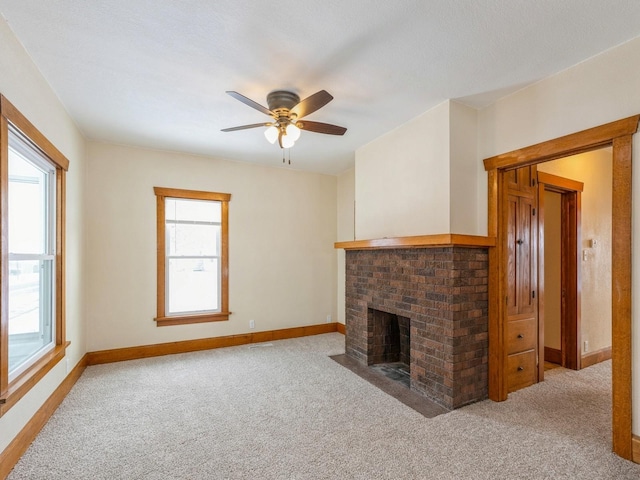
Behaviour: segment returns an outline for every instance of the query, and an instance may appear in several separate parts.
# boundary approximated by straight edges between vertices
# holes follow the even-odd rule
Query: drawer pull
[[[520,366],[516,369],[519,371],[523,371],[524,369],[524,367],[522,366]]]
[[[522,334],[518,334],[517,338],[520,339],[524,338],[524,335]]]

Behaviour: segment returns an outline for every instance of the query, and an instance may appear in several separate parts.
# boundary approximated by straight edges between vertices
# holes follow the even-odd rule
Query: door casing
[[[627,118],[493,157],[484,160],[485,169],[488,173],[488,235],[496,238],[496,246],[489,249],[489,397],[497,402],[507,400],[506,363],[507,359],[505,294],[506,290],[504,256],[505,241],[501,233],[500,223],[504,193],[504,170],[536,164],[608,146],[612,147],[613,166],[612,231],[612,435],[613,452],[626,459],[632,460],[632,416],[631,297],[631,261],[632,241],[631,230],[632,208],[632,155],[633,135],[637,132],[640,114]]]
[[[544,258],[545,233],[544,222],[545,214],[544,191],[552,191],[562,195],[561,270],[561,287],[564,293],[561,308],[561,349],[562,353],[561,366],[578,371],[581,367],[581,319],[579,246],[581,242],[581,194],[584,187],[583,183],[543,172],[538,171],[539,223],[539,260],[540,298],[539,312],[541,352],[544,356],[544,318],[545,313]]]

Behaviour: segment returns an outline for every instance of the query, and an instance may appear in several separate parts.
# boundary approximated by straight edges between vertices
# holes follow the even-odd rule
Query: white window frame
[[[33,260],[50,263],[48,275],[51,283],[46,287],[50,290],[46,294],[50,301],[46,303],[41,303],[40,307],[45,311],[40,314],[40,323],[49,321],[51,330],[51,341],[36,351],[24,361],[8,372],[8,379],[10,383],[37,362],[43,355],[54,349],[56,336],[56,323],[55,319],[56,305],[55,285],[56,275],[55,253],[56,249],[56,167],[15,127],[9,125],[9,148],[26,162],[31,164],[45,173],[48,181],[46,185],[46,206],[44,236],[45,252],[41,254],[31,254],[8,251],[8,261],[26,261]],[[12,181],[11,176],[8,181]]]

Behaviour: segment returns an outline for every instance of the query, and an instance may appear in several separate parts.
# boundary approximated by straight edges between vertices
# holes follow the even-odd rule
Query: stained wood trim
[[[503,184],[503,176],[498,174],[498,170],[490,170],[488,174],[488,235],[496,239],[495,247],[489,247],[488,326],[489,343],[488,362],[489,371],[488,376],[488,392],[489,398],[495,401],[503,401],[507,399],[508,391],[508,384],[506,375],[507,369],[507,335],[506,322],[503,321],[506,311],[502,286],[506,272],[501,268],[504,255],[504,243],[499,227],[500,226],[498,203],[506,199],[506,189]]]
[[[51,351],[44,355],[28,369],[10,383],[6,393],[0,399],[0,418],[9,410],[21,399],[51,370],[64,358],[66,349],[70,345],[70,341],[64,344],[55,346]]]
[[[8,281],[9,277],[8,256],[8,148],[8,122],[6,117],[0,115],[0,299],[8,299]],[[9,311],[7,301],[0,301],[0,397],[4,397],[7,392],[9,384],[8,379],[8,333],[9,323],[8,319]],[[5,97],[0,97],[0,101]]]
[[[632,135],[637,131],[640,114],[632,117],[529,147],[486,159],[484,163],[488,173],[488,232],[490,236],[499,230],[494,224],[498,218],[498,203],[501,195],[498,189],[499,171],[581,153],[608,145],[613,145],[613,205],[612,228],[612,346],[612,435],[613,452],[626,459],[631,459],[631,388],[632,384],[631,369],[631,214],[631,167]],[[495,400],[506,400],[506,378],[504,374],[504,363],[500,361],[506,348],[504,337],[504,314],[501,304],[504,300],[504,284],[501,280],[503,256],[500,252],[501,239],[497,238],[496,248],[490,248],[489,308],[489,396]]]
[[[562,318],[563,366],[577,370],[581,370],[581,268],[580,257],[581,233],[581,191],[576,191],[562,193],[562,220],[561,277],[562,287],[566,293],[565,300],[562,304]]]
[[[228,202],[231,198],[231,194],[223,193],[180,189],[160,187],[154,187],[154,191],[157,196],[176,198],[193,199],[204,200]]]
[[[607,347],[602,349],[592,352],[587,353],[582,355],[581,360],[581,368],[586,368],[593,365],[612,359],[612,347]]]
[[[336,249],[355,250],[381,249],[388,248],[414,248],[447,247],[453,246],[460,247],[490,247],[495,246],[495,238],[491,237],[455,234],[439,234],[432,235],[401,237],[396,237],[377,239],[337,242],[333,245]]]
[[[158,326],[165,326],[180,325],[202,323],[221,321],[225,321],[229,319],[231,312],[222,312],[213,314],[197,315],[174,316],[166,317],[156,317],[155,320]]]
[[[489,171],[493,169],[513,168],[538,163],[584,152],[611,144],[613,139],[634,134],[637,130],[640,115],[635,115],[627,118],[565,136],[485,159],[484,162],[485,170]]]
[[[4,96],[0,95],[0,310],[0,405],[0,417],[4,414],[38,382],[64,356],[67,345],[65,324],[66,304],[65,244],[66,240],[66,171],[69,166],[69,162],[42,133],[21,114]],[[56,189],[55,206],[56,210],[55,267],[56,271],[55,286],[55,297],[56,307],[53,315],[56,328],[55,344],[54,349],[43,356],[18,377],[10,382],[8,376],[8,282],[3,281],[9,278],[8,265],[8,168],[9,128],[10,124],[16,127],[52,163],[56,170]]]
[[[560,350],[544,346],[544,361],[554,363],[560,365],[562,364],[562,354],[561,350]]]
[[[568,190],[573,191],[582,192],[584,188],[584,183],[563,177],[551,174],[545,172],[537,171],[538,182],[540,183],[550,185],[548,186],[558,187],[563,190]]]
[[[165,343],[91,352],[87,353],[87,364],[91,365],[138,359],[173,354],[182,353],[271,341],[315,335],[334,332],[338,330],[337,323],[322,324],[284,329],[227,336]]]
[[[612,255],[612,356],[613,363],[612,374],[613,434],[613,451],[624,458],[631,459],[632,455],[631,443],[632,433],[632,359],[631,331],[632,317],[631,312],[632,294],[631,287],[632,233],[631,229],[632,221],[632,136],[627,136],[613,139],[613,146]]]
[[[346,328],[345,324],[339,323],[339,322],[336,324],[337,328],[337,332],[342,334],[345,335],[346,335]]]
[[[640,464],[640,437],[633,435],[632,440],[632,456],[633,456],[632,460],[636,463]]]
[[[0,115],[6,119],[23,133],[51,160],[59,167],[65,170],[69,169],[69,160],[13,105],[2,95],[0,95]]]
[[[66,339],[66,261],[66,185],[66,171],[58,167],[56,171],[56,244],[55,248],[56,252],[56,283],[55,287],[56,303],[55,319],[56,325],[56,345],[61,345],[65,343]]]
[[[229,298],[228,294],[229,286],[229,244],[228,235],[229,229],[228,222],[229,202],[232,194],[160,187],[154,187],[154,192],[156,196],[156,217],[157,249],[156,253],[157,265],[157,315],[155,319],[157,326],[171,326],[220,321],[225,321],[229,319]],[[221,241],[220,250],[221,286],[221,296],[220,300],[221,312],[210,313],[202,315],[186,315],[166,316],[166,265],[165,198],[177,198],[214,201],[221,201]]]
[[[6,478],[15,465],[34,440],[40,431],[47,422],[85,370],[87,365],[86,354],[32,417],[18,434],[0,455],[0,479]]]
[[[165,318],[166,299],[165,297],[166,291],[165,284],[166,280],[165,255],[166,250],[165,219],[165,206],[164,197],[160,195],[156,197],[156,204],[157,216],[156,220],[157,244],[157,250],[156,254],[157,262],[157,318]]]

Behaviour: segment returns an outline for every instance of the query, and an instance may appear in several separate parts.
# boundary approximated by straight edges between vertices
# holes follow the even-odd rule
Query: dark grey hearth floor
[[[398,368],[388,365],[369,367],[363,365],[344,354],[331,356],[330,358],[404,404],[413,409],[427,418],[432,418],[450,411],[416,392],[410,390],[406,384],[407,378],[400,373]],[[391,378],[398,377],[398,380]]]

